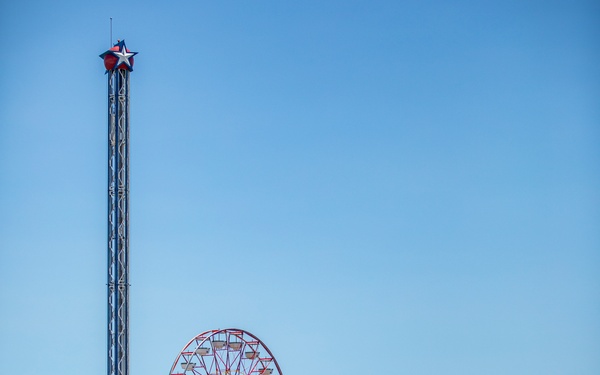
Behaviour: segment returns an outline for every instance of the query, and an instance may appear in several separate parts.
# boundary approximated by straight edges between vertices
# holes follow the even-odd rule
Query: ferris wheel
[[[169,374],[174,375],[283,375],[277,362],[271,352],[263,342],[251,333],[243,330],[230,328],[206,331],[196,336],[186,344],[175,360]]]

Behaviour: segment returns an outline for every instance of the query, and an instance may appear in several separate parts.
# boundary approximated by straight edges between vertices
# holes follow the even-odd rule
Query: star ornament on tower
[[[111,48],[99,56],[101,58],[104,60],[104,64],[107,72],[111,70],[120,69],[124,69],[129,71],[133,71],[133,67],[134,61],[133,57],[138,53],[136,52],[132,52],[127,49],[124,40],[120,41]]]

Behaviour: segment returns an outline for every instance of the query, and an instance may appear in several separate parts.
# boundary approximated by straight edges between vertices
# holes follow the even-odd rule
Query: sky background
[[[107,81],[99,54],[109,49],[109,17],[113,17],[113,39],[125,39],[130,50],[139,51],[131,79],[131,293],[131,375],[167,374],[180,349],[196,334],[210,329],[236,327],[254,333],[269,346],[286,375],[323,374],[570,374],[600,374],[600,69],[600,4],[595,1],[176,1],[33,1],[0,2],[0,39],[4,47],[0,75],[0,374],[106,374],[106,353]]]

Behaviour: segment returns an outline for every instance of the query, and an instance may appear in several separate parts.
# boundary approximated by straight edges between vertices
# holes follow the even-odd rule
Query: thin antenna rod
[[[113,42],[111,41],[113,40],[112,37],[112,17],[110,17],[110,40],[109,47],[112,47]]]

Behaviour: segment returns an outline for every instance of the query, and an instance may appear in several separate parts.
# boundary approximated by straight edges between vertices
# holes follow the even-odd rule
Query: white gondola
[[[251,359],[257,358],[259,354],[259,352],[254,351],[250,351],[245,353],[246,358]]]
[[[273,369],[271,368],[265,368],[267,369],[263,369],[260,374],[263,375],[271,375],[273,373]]]
[[[230,342],[229,344],[229,348],[236,351],[241,349],[242,345],[242,342]]]
[[[208,354],[210,350],[210,348],[206,347],[200,347],[195,350],[195,354],[203,356]]]
[[[224,348],[225,344],[225,341],[221,340],[214,340],[216,341],[212,341],[213,348],[216,349],[220,349]]]
[[[196,365],[196,363],[190,362],[183,362],[182,361],[181,366],[185,371],[192,370]]]

